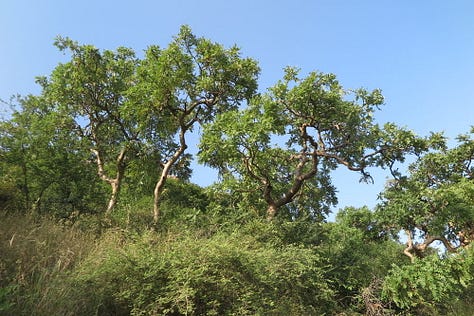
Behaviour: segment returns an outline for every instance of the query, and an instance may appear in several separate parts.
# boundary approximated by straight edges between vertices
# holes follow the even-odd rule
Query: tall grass
[[[88,233],[78,229],[59,224],[52,220],[43,218],[37,219],[24,215],[2,215],[0,222],[0,314],[11,315],[31,315],[40,314],[45,300],[50,294],[52,287],[89,253],[94,244],[94,236]]]

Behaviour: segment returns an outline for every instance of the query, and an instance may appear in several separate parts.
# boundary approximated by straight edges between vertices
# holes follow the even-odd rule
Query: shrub
[[[121,315],[227,315],[293,315],[322,314],[332,307],[332,293],[323,277],[321,260],[313,251],[297,246],[280,247],[258,242],[252,235],[218,233],[209,238],[197,238],[191,235],[184,236],[171,234],[160,236],[155,233],[149,232],[140,236],[126,236],[121,233],[110,234],[104,238],[98,247],[71,277],[70,281],[74,290],[69,301],[74,303],[64,307],[60,312],[75,310],[74,315],[108,314]]]
[[[467,291],[472,291],[473,283],[473,277],[472,273],[474,265],[474,257],[471,250],[466,252],[447,256],[448,257],[440,257],[436,254],[426,258],[415,261],[415,263],[401,267],[395,266],[386,278],[383,287],[383,297],[387,300],[391,301],[399,308],[406,311],[413,312],[419,315],[427,315],[446,314],[449,309],[454,305],[458,304],[459,299],[464,297]]]

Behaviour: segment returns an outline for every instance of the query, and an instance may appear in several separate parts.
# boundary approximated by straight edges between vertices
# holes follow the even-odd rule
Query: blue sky
[[[84,0],[80,1],[42,0],[5,0],[0,2],[0,99],[6,100],[13,94],[40,93],[34,82],[35,75],[48,75],[57,64],[65,58],[52,44],[57,35],[67,36],[84,44],[92,44],[102,49],[114,49],[121,45],[132,48],[140,54],[150,44],[166,46],[182,24],[189,24],[196,35],[203,36],[228,46],[235,44],[241,48],[244,55],[257,59],[262,69],[259,89],[263,91],[281,78],[283,68],[288,65],[300,67],[304,73],[314,70],[335,73],[346,88],[381,88],[386,99],[386,104],[376,117],[380,123],[392,121],[425,136],[431,131],[443,131],[451,138],[468,130],[474,120],[474,0],[446,1],[433,0],[399,1],[364,0],[360,1],[327,0],[299,1],[264,0],[222,1],[215,0],[193,1],[189,0],[159,1]],[[335,175],[335,183],[339,190],[340,205],[374,206],[378,192],[383,188],[386,173],[375,172],[375,185],[358,184],[358,175],[340,169]],[[193,181],[205,186],[215,180],[214,173],[197,167]]]

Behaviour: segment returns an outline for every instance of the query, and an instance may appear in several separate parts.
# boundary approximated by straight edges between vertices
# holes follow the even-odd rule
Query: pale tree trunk
[[[275,203],[270,203],[267,208],[267,212],[266,210],[267,215],[267,219],[268,221],[272,221],[275,217],[278,211],[278,208]]]
[[[194,123],[198,121],[199,109],[196,108],[203,104],[209,107],[214,105],[218,99],[214,98],[209,100],[201,100],[194,102],[183,109],[180,117],[177,118],[179,123],[179,147],[166,163],[161,162],[162,171],[154,189],[153,221],[155,225],[157,225],[161,215],[160,204],[162,193],[171,169],[183,154],[187,148],[185,136],[186,132],[192,127]],[[188,115],[195,115],[187,122],[184,121]],[[194,110],[196,112],[192,114]]]
[[[153,215],[153,220],[154,224],[157,224],[160,218],[161,213],[160,206],[161,196],[164,189],[169,172],[169,168],[170,169],[172,165],[169,160],[168,164],[167,162],[164,167],[160,177],[156,184],[155,188],[154,189],[154,194]]]
[[[160,217],[161,213],[160,206],[161,196],[168,177],[171,169],[178,160],[182,155],[187,148],[185,138],[185,134],[186,128],[182,127],[180,131],[179,140],[180,138],[180,146],[178,149],[167,162],[162,164],[162,171],[158,181],[157,182],[154,191],[153,217],[153,221],[155,225],[158,224]]]
[[[106,212],[105,212],[107,216],[111,214],[112,210],[113,210],[117,203],[120,190],[121,186],[121,181],[110,181],[109,183],[111,186],[111,195],[108,202]]]
[[[100,154],[99,150],[94,149],[91,151],[95,154],[99,177],[104,181],[108,183],[111,187],[111,194],[107,206],[105,213],[108,217],[112,211],[115,207],[117,203],[121,187],[122,181],[125,171],[126,167],[125,162],[126,151],[128,150],[124,146],[117,157],[116,162],[116,177],[114,178],[109,177],[105,172],[104,167],[104,163]]]
[[[267,220],[273,220],[277,214],[279,208],[293,201],[293,200],[300,190],[306,178],[309,178],[309,174],[308,177],[296,177],[291,188],[279,199],[275,201],[270,196],[270,194],[265,194],[267,195],[265,198],[268,204],[267,211]]]

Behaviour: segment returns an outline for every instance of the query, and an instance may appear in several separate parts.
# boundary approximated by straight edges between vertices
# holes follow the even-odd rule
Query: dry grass
[[[0,288],[8,289],[8,302],[0,302],[1,305],[12,307],[15,314],[27,314],[27,310],[34,306],[39,309],[42,300],[47,297],[51,286],[51,280],[71,269],[87,255],[94,246],[94,237],[90,234],[71,227],[66,227],[48,219],[36,219],[23,215],[0,215]]]

